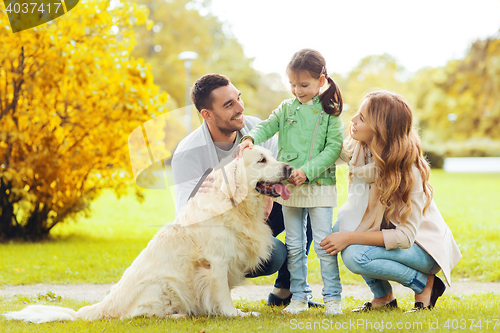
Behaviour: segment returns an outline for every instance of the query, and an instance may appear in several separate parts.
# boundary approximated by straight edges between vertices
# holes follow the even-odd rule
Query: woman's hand
[[[241,158],[243,154],[243,150],[247,148],[252,149],[253,147],[253,139],[251,138],[246,138],[244,141],[239,144],[238,148],[238,152],[237,159],[239,159]]]
[[[349,232],[335,232],[326,237],[321,241],[320,245],[328,254],[334,255],[338,253],[348,246],[352,244],[351,242],[352,238]]]
[[[305,174],[303,170],[299,169],[294,169],[296,170],[293,170],[289,179],[286,180],[293,185],[298,186],[302,184],[307,180],[307,176]]]

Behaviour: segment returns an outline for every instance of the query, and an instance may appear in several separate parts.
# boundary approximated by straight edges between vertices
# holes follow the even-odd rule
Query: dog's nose
[[[285,164],[284,169],[284,175],[287,180],[291,175],[291,174],[293,167],[291,165],[287,164]]]

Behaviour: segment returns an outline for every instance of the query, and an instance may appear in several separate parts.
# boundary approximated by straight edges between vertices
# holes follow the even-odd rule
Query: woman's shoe
[[[395,299],[390,302],[382,306],[374,308],[371,302],[366,302],[364,303],[359,307],[352,310],[350,311],[353,312],[368,312],[375,309],[394,309],[398,307],[397,303],[397,299]]]
[[[412,313],[417,312],[423,310],[430,309],[430,304],[428,307],[424,307],[423,304],[423,302],[415,302],[414,306],[411,310],[404,312],[407,313]]]
[[[435,276],[434,275],[434,280],[432,288],[430,300],[430,304],[426,307],[425,308],[422,302],[415,302],[414,308],[413,308],[405,313],[411,313],[427,309],[432,309],[435,305],[439,297],[442,296],[446,288],[445,284],[443,282],[439,277]]]
[[[446,288],[445,284],[443,282],[439,277],[435,276],[434,279],[431,295],[430,301],[430,305],[427,308],[432,309],[435,305],[439,297],[442,296]]]

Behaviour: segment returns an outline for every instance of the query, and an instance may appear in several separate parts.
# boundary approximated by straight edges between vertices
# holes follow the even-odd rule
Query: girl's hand
[[[246,138],[243,142],[239,144],[238,148],[238,152],[237,159],[239,159],[241,158],[243,154],[243,150],[247,148],[252,149],[253,147],[253,139],[249,138]]]
[[[338,253],[351,244],[350,239],[352,239],[349,234],[349,232],[335,232],[326,237],[320,242],[320,246],[329,254],[334,255]]]
[[[298,186],[305,182],[307,180],[307,176],[305,174],[303,170],[299,169],[294,169],[296,170],[293,170],[289,179],[286,180],[293,185]]]

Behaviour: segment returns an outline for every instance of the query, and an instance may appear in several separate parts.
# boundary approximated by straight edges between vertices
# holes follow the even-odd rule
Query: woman
[[[406,100],[398,95],[384,91],[367,94],[358,112],[351,120],[351,132],[347,142],[346,154],[350,161],[350,187],[347,201],[339,210],[333,233],[325,238],[320,244],[325,251],[333,255],[341,251],[344,264],[354,273],[361,274],[373,293],[375,298],[352,311],[367,311],[379,307],[396,308],[397,303],[388,280],[395,281],[415,291],[415,306],[412,311],[432,308],[447,287],[435,274],[441,269],[446,280],[450,286],[450,272],[460,259],[461,255],[450,230],[442,218],[432,199],[433,190],[429,182],[430,168],[422,153],[419,137],[412,126],[412,112]]]

